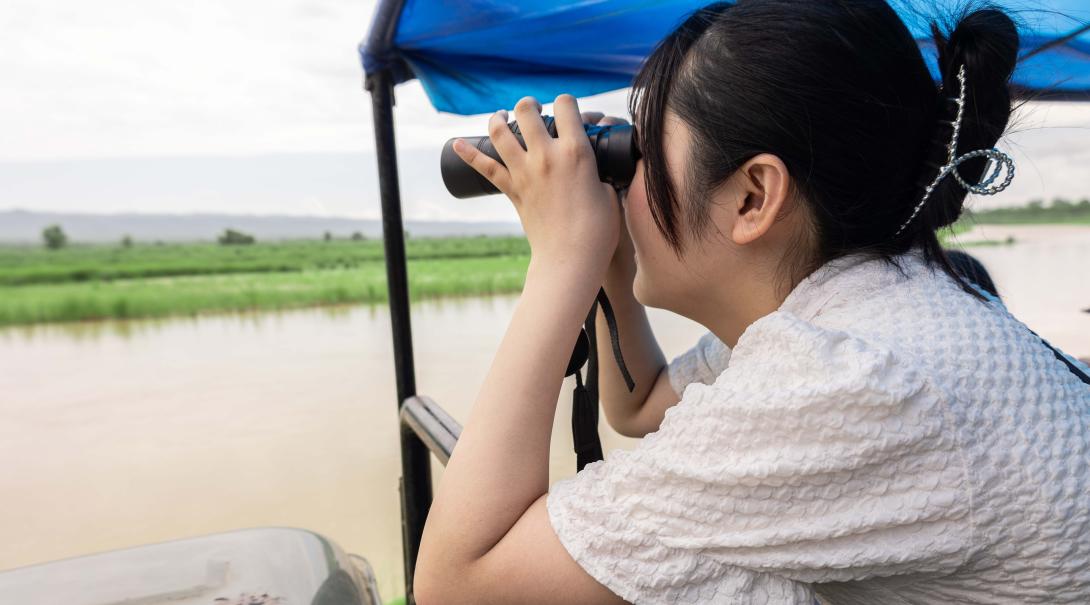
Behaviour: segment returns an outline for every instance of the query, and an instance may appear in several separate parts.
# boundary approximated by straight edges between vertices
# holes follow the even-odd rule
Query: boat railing
[[[430,457],[434,455],[445,467],[462,432],[462,426],[431,399],[425,396],[413,395],[403,399],[399,411],[400,438],[402,454],[402,475],[398,482],[401,504],[407,605],[415,605],[412,582],[423,529],[432,500],[431,463]]]
[[[436,403],[426,396],[414,396],[406,399],[399,413],[402,430],[411,430],[424,444],[431,453],[445,466],[449,459],[462,430],[461,425]]]

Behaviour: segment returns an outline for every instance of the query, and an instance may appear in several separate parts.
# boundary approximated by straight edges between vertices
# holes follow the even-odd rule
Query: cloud
[[[103,2],[64,0],[5,0],[0,39],[0,76],[8,93],[0,96],[0,207],[91,211],[158,210],[178,212],[219,208],[258,212],[324,212],[374,216],[378,209],[373,154],[374,143],[369,96],[364,91],[356,48],[371,20],[375,0],[194,0],[114,0]],[[417,81],[396,88],[395,129],[401,156],[401,181],[407,216],[418,219],[517,220],[505,199],[455,200],[443,190],[438,171],[439,149],[449,137],[486,134],[486,116],[456,116],[435,111]],[[1063,195],[1075,198],[1090,194],[1088,179],[1090,108],[1075,104],[1036,104],[1026,131],[1012,134],[1008,142],[1019,164],[1019,174],[1008,193],[971,202],[979,207]],[[625,90],[580,100],[582,107],[625,116]],[[24,171],[38,179],[34,184],[19,175]]]
[[[5,0],[4,34],[0,38],[0,73],[6,90],[19,92],[0,96],[0,159],[6,160],[293,152],[364,151],[374,147],[369,96],[364,92],[356,45],[365,36],[374,7],[374,0],[234,0],[230,2],[158,0],[87,2],[68,0]],[[438,113],[429,103],[418,82],[398,87],[396,112],[398,141],[404,147],[428,147],[457,134],[483,131],[485,119]]]
[[[368,136],[366,97],[361,90],[354,47],[369,18],[369,2],[304,2],[280,0],[178,3],[159,0],[87,2],[48,0],[6,0],[9,16],[0,45],[0,71],[7,89],[20,92],[0,98],[0,128],[6,133],[0,144],[1,158],[111,157],[189,153],[253,153],[281,151],[361,149]],[[312,66],[329,66],[323,73]]]

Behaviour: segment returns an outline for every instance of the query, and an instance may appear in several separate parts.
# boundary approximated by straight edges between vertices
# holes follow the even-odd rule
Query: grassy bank
[[[82,246],[53,251],[31,248],[0,248],[0,326],[8,325],[115,318],[158,317],[245,310],[280,309],[339,303],[379,303],[386,300],[386,276],[380,242],[290,242],[241,246],[221,246],[209,244],[122,247]],[[453,238],[409,240],[407,248],[411,297],[415,300],[444,296],[479,295],[520,292],[529,258],[527,245],[524,238]]]
[[[1090,199],[1084,199],[1077,202],[1061,199],[1054,199],[1047,205],[1040,201],[1034,201],[1024,206],[992,209],[970,212],[968,221],[973,224],[1032,225],[1090,225]]]
[[[121,246],[99,245],[77,245],[51,251],[39,246],[16,246],[0,247],[0,286],[12,286],[121,280],[142,278],[257,273],[306,272],[333,269],[350,269],[383,263],[382,241],[341,241],[295,241],[229,246],[207,243]],[[409,239],[406,251],[409,260],[524,256],[529,254],[528,244],[523,237],[471,237],[459,238]]]
[[[204,312],[295,308],[323,304],[384,302],[387,294],[385,268],[380,262],[360,267],[284,273],[208,275],[39,285],[0,288],[0,325],[8,325],[110,318],[131,318],[194,315]],[[444,296],[475,295],[520,292],[529,257],[506,257],[409,261],[410,296],[414,300]]]

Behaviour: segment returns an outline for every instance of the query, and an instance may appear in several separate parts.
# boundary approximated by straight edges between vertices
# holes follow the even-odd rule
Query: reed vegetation
[[[190,244],[115,246],[72,246],[58,250],[24,247],[0,247],[0,325],[8,325],[117,318],[160,317],[230,311],[280,309],[329,304],[385,302],[387,293],[381,242],[368,241],[324,242],[303,241],[233,246]],[[524,237],[478,238],[409,239],[407,248],[410,295],[413,300],[433,297],[516,293],[521,290],[530,252]]]

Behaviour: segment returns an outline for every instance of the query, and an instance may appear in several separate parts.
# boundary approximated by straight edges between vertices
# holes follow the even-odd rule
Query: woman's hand
[[[622,218],[619,230],[618,242],[607,271],[607,281],[617,279],[623,281],[627,279],[629,288],[635,272],[634,249],[623,215],[623,205],[622,201],[629,188],[625,187],[618,192],[610,187],[611,193],[618,206],[622,208]],[[590,111],[581,114],[584,123],[593,124],[602,126],[628,124],[629,122],[622,118],[611,116],[605,116],[602,112]]]
[[[599,278],[603,277],[617,246],[622,225],[621,209],[612,186],[599,180],[595,157],[584,128],[575,97],[564,93],[556,98],[554,108],[557,138],[549,136],[541,115],[541,104],[532,97],[524,97],[515,106],[515,115],[526,146],[524,150],[508,126],[506,110],[492,115],[489,122],[489,138],[503,161],[503,165],[459,140],[453,146],[459,156],[511,199],[519,216],[531,248],[532,258],[549,266],[580,268]]]
[[[617,204],[622,207],[622,216],[617,244],[605,274],[604,285],[607,293],[612,301],[619,301],[621,296],[632,297],[632,286],[636,271],[635,250],[628,230],[623,212],[623,200],[629,188],[625,187],[618,192],[613,190],[613,195],[617,200]],[[628,124],[628,121],[618,117],[606,116],[600,111],[582,112],[581,116],[584,122],[603,126],[608,125]]]

